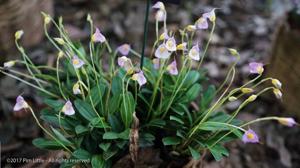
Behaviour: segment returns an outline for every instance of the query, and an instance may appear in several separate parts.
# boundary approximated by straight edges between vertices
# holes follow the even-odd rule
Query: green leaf
[[[200,73],[194,70],[190,71],[189,71],[185,80],[183,84],[184,89],[185,88],[188,88],[195,83],[200,79]]]
[[[114,95],[110,98],[109,103],[109,112],[110,114],[114,114],[116,112],[120,109],[121,95]]]
[[[72,145],[72,141],[71,143],[67,138],[66,139],[64,135],[59,132],[59,131],[52,127],[51,128],[52,130],[55,135],[58,139],[59,140],[65,145],[67,146]]]
[[[133,96],[130,92],[128,92],[123,96],[123,100],[121,106],[121,117],[124,124],[125,128],[130,128],[130,125],[132,121],[133,117],[132,118],[133,113],[135,110],[135,100]]]
[[[186,94],[187,100],[187,102],[190,102],[194,100],[198,97],[199,94],[202,89],[201,85],[197,83],[195,84],[188,90]]]
[[[216,161],[220,161],[223,157],[223,155],[228,156],[229,154],[229,153],[226,148],[225,148],[221,145],[218,144],[212,147],[209,147],[209,149]]]
[[[84,102],[83,100],[77,99],[74,103],[76,108],[82,117],[83,117],[88,121],[90,121],[97,117],[98,117],[95,113],[95,112],[89,103]]]
[[[104,118],[102,118],[96,117],[98,118],[94,118],[90,121],[89,126],[93,128],[93,127],[100,128],[109,128],[109,125],[105,122]]]
[[[92,101],[93,99],[94,106],[97,106],[103,97],[104,93],[105,93],[106,85],[102,84],[99,84],[99,86],[96,86],[91,89],[90,93],[91,94],[87,96],[91,96]],[[90,102],[90,99],[89,100]]]
[[[63,147],[57,142],[53,140],[48,140],[44,138],[39,138],[35,139],[32,141],[33,145],[34,145],[39,148],[42,149],[54,150],[63,149]]]
[[[111,143],[100,143],[99,146],[105,153],[109,148],[111,145]]]
[[[85,160],[90,159],[91,158],[91,154],[87,151],[83,149],[79,148],[81,149],[78,149],[72,153],[73,156],[78,159]]]
[[[212,101],[215,96],[216,90],[215,86],[211,85],[210,85],[205,92],[204,92],[200,102],[200,105],[201,109],[206,110],[209,105]]]
[[[106,152],[104,152],[103,156],[104,160],[107,160],[114,156],[116,153],[117,155],[118,149],[116,148],[114,149],[109,150]]]
[[[94,155],[92,158],[91,162],[92,166],[92,168],[103,168],[105,163],[105,162],[101,155]]]
[[[114,139],[118,139],[119,138],[119,134],[115,132],[105,132],[103,135],[103,139],[107,139],[111,140]]]
[[[122,94],[122,80],[120,76],[118,75],[117,75],[113,77],[112,82],[112,86],[111,90],[113,94],[113,95],[117,95]]]
[[[180,143],[180,138],[176,137],[166,137],[162,139],[162,141],[165,146],[170,145],[176,145]]]
[[[48,105],[48,106],[52,108],[57,112],[61,110],[63,108],[64,104],[63,102],[59,100],[45,99],[44,98],[43,102]]]
[[[150,127],[154,127],[163,128],[166,124],[166,122],[164,120],[160,119],[154,119],[150,121],[150,122],[146,125]]]
[[[170,120],[178,122],[178,123],[183,125],[184,123],[184,121],[179,118],[172,115],[170,116]]]
[[[79,125],[75,127],[75,130],[76,134],[80,135],[81,134],[88,132],[90,130],[88,128],[81,125]]]
[[[194,160],[199,160],[200,158],[200,154],[197,150],[190,146],[188,146],[190,152]]]
[[[237,128],[232,127],[234,126],[229,126],[225,124],[227,123],[216,122],[212,122],[208,121],[203,123],[202,123],[200,127],[199,128],[199,129],[209,131],[217,131],[232,130],[236,130]]]

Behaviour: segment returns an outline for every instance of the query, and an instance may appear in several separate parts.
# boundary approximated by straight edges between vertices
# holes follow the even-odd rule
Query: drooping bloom
[[[24,32],[23,30],[17,30],[19,31],[15,32],[15,39],[18,40],[23,36]]]
[[[282,87],[282,83],[277,79],[272,78],[271,81],[274,86],[279,89],[283,88]]]
[[[15,111],[19,111],[19,110],[28,108],[29,106],[22,96],[19,95],[16,99],[16,103],[13,109]]]
[[[159,40],[164,40],[170,38],[167,32],[165,32],[161,34],[159,38]]]
[[[281,99],[282,97],[282,93],[279,89],[275,88],[274,87],[273,92],[277,99]]]
[[[175,37],[171,37],[170,39],[169,37],[165,43],[165,45],[168,51],[172,51],[170,52],[176,51],[176,42],[174,38]]]
[[[187,50],[187,44],[188,43],[184,42],[182,43],[178,45],[177,45],[176,49],[179,50],[183,50],[183,51]]]
[[[250,96],[245,100],[248,102],[252,102],[256,100],[258,96],[254,94]]]
[[[200,50],[198,44],[194,45],[190,50],[188,56],[192,59],[196,61],[199,61],[200,59]]]
[[[292,127],[297,124],[295,120],[292,118],[287,118],[281,117],[277,119],[279,123],[281,123],[283,125],[290,127]]]
[[[170,64],[168,65],[166,69],[167,69],[168,72],[172,75],[178,75],[178,72],[176,60],[175,60]]]
[[[207,18],[203,17],[200,17],[196,22],[195,24],[197,29],[207,29],[208,27],[208,25]]]
[[[166,59],[170,57],[171,53],[172,52],[167,51],[169,50],[167,49],[165,44],[164,43],[162,44],[157,48],[155,52],[155,56],[158,58]]]
[[[58,44],[63,45],[65,44],[65,41],[61,38],[54,38],[54,39]]]
[[[77,69],[81,67],[85,64],[84,61],[79,58],[77,57],[79,56],[74,55],[72,59],[72,63],[75,69],[76,68]]]
[[[3,64],[4,68],[10,68],[14,66],[16,62],[17,61],[8,61]]]
[[[141,72],[136,73],[132,76],[132,80],[133,80],[137,81],[140,86],[141,86],[145,84],[146,84],[147,81],[143,73],[143,71],[139,71]]]
[[[253,62],[249,63],[249,65],[250,73],[255,74],[262,74],[264,70],[263,65],[264,64],[256,62]]]
[[[122,45],[117,48],[117,51],[121,53],[122,55],[127,56],[129,53],[131,48],[129,44],[124,44]]]
[[[123,57],[119,57],[118,60],[118,65],[123,68],[128,72],[126,73],[130,73],[130,75],[133,71],[133,66],[131,60],[125,56],[121,56]]]
[[[245,143],[258,143],[259,141],[259,139],[257,135],[253,130],[249,129],[244,133],[244,135],[242,137],[242,141]]]
[[[198,28],[194,25],[189,25],[186,27],[187,31],[192,32],[196,30]]]
[[[242,87],[241,92],[245,94],[252,93],[254,90],[250,88],[243,88]]]
[[[75,111],[71,102],[71,101],[68,100],[65,104],[62,109],[62,112],[66,115],[74,115],[75,113]]]
[[[156,58],[152,60],[154,69],[159,69],[160,67],[160,60],[157,58]]]
[[[72,91],[73,89],[73,94],[76,95],[81,94],[81,92],[79,82],[76,82],[73,86]]]
[[[152,8],[156,9],[165,10],[165,6],[164,6],[163,2],[159,1],[155,3],[152,7]]]
[[[98,42],[102,43],[106,41],[106,39],[104,35],[102,34],[98,28],[96,28],[96,30],[94,34],[92,35],[92,39],[90,39],[94,42]]]
[[[233,96],[231,96],[227,99],[231,102],[238,100],[237,99],[237,97]]]
[[[166,11],[164,10],[158,10],[155,15],[155,19],[159,22],[165,21],[166,19]]]
[[[214,22],[216,19],[215,9],[214,9],[209,12],[205,13],[202,15],[204,18],[208,18],[211,22]]]

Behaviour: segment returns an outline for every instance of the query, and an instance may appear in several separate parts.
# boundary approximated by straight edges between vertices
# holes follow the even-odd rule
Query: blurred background
[[[226,48],[235,48],[241,53],[241,59],[237,66],[238,69],[234,85],[239,86],[250,78],[248,71],[248,63],[252,61],[264,62],[267,76],[271,76],[283,81],[283,101],[278,100],[271,93],[260,98],[242,111],[238,117],[244,120],[251,120],[255,118],[274,115],[294,117],[298,122],[300,117],[300,4],[298,0],[187,0],[165,0],[168,14],[168,29],[177,31],[192,23],[205,12],[209,11],[213,8],[220,8],[217,12],[217,26],[204,64],[211,82],[217,85],[223,81],[227,73],[227,69],[232,60]],[[86,21],[86,17],[89,12],[96,26],[99,27],[114,48],[122,43],[128,43],[137,51],[141,51],[146,0],[70,0],[66,1],[54,0],[0,0],[0,64],[8,60],[21,58],[14,45],[14,32],[22,28],[25,33],[21,43],[35,63],[52,65],[55,60],[57,53],[44,36],[41,11],[51,14],[55,19],[62,16],[64,20],[65,27],[74,41],[80,41],[84,44],[89,38],[89,25]],[[34,89],[6,76],[0,73],[0,127],[1,159],[2,167],[54,167],[59,165],[51,163],[23,163],[15,164],[7,163],[7,158],[40,158],[59,157],[59,153],[39,150],[31,144],[32,139],[43,136],[43,132],[38,128],[30,114],[24,112],[14,113],[12,109],[17,95],[22,94],[37,111],[44,107]],[[214,161],[209,155],[204,162],[204,167],[217,168],[225,167],[230,168],[295,168],[300,167],[300,127],[291,128],[282,126],[275,122],[259,123],[251,127],[260,133],[261,144],[249,144],[245,145],[238,141],[226,145],[230,151],[230,156],[219,162]],[[154,11],[150,11],[149,37],[147,42],[146,55],[150,53],[155,35]],[[209,35],[209,31],[200,31],[196,33],[195,40],[204,45]],[[241,102],[236,101],[226,105],[226,109],[230,111],[237,108]],[[49,27],[50,34],[55,37],[57,34],[55,30]],[[15,67],[22,71],[22,67]]]

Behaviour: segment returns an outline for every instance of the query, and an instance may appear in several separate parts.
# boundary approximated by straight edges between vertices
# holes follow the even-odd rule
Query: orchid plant
[[[43,13],[45,33],[48,39],[58,51],[55,67],[39,66],[34,64],[19,43],[23,31],[17,31],[15,35],[16,45],[22,56],[23,60],[8,61],[0,68],[0,72],[21,81],[38,90],[47,107],[37,115],[21,95],[17,97],[14,112],[23,109],[30,111],[41,129],[46,133],[47,137],[34,139],[33,144],[40,148],[52,150],[65,150],[68,159],[77,159],[82,162],[64,162],[61,167],[68,167],[77,164],[95,167],[111,167],[116,160],[129,153],[133,161],[137,160],[138,149],[146,147],[155,147],[168,152],[169,157],[176,156],[191,157],[195,160],[199,160],[204,151],[209,151],[217,161],[229,154],[223,143],[236,139],[240,139],[245,143],[259,143],[259,137],[254,130],[250,129],[251,125],[260,121],[275,120],[282,124],[290,127],[297,124],[293,118],[270,117],[260,118],[247,122],[242,121],[236,118],[240,111],[263,94],[271,90],[280,100],[282,96],[281,89],[282,85],[280,81],[269,77],[261,79],[264,71],[262,63],[253,62],[249,63],[249,72],[257,76],[240,87],[232,88],[236,70],[236,65],[240,57],[238,52],[234,49],[229,49],[229,54],[235,59],[230,67],[224,82],[217,88],[209,83],[202,65],[216,25],[216,8],[204,14],[193,24],[187,26],[178,32],[169,32],[166,23],[167,13],[163,2],[158,2],[152,7],[156,13],[156,38],[151,55],[144,59],[144,66],[140,67],[134,60],[140,59],[141,55],[128,44],[124,44],[112,50],[108,41],[99,29],[95,29],[90,15],[86,16],[91,29],[90,41],[87,47],[77,42],[72,42],[64,28],[62,18],[56,23],[48,14]],[[206,31],[210,29],[210,37],[203,49],[193,37],[196,31]],[[223,107],[226,103],[239,100],[243,101],[234,112],[225,112]],[[50,37],[47,31],[47,27],[51,22],[58,31],[57,37]],[[13,70],[16,63],[27,68],[28,74]],[[270,85],[260,90],[261,85],[270,81]],[[109,67],[105,68],[103,60],[108,60]],[[47,124],[49,129],[41,124],[41,120]]]

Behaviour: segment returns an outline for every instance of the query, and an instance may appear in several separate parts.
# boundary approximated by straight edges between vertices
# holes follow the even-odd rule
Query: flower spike
[[[118,61],[118,65],[126,70],[128,74],[129,72],[129,74],[133,73],[133,68],[134,70],[132,63],[130,59],[125,56],[121,56],[123,57],[119,57],[117,63]]]
[[[3,67],[8,69],[9,68],[13,67],[15,65],[16,61],[8,61],[4,63],[3,66]]]
[[[155,15],[155,19],[159,22],[165,21],[166,19],[166,11],[164,10],[158,10]]]
[[[279,89],[275,88],[274,87],[273,92],[277,99],[281,99],[282,97],[282,93]]]
[[[282,87],[282,83],[277,79],[272,78],[271,81],[272,83],[277,89],[281,89]]]

